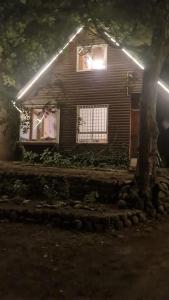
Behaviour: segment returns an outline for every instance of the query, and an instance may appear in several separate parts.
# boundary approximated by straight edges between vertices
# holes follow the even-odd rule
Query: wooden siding
[[[105,41],[95,36],[91,37],[87,32],[82,32],[70,45],[63,55],[61,55],[54,65],[50,68],[48,72],[38,84],[24,100],[24,104],[34,105],[39,104],[44,104],[48,102],[54,103],[55,101],[59,101],[61,109],[60,142],[59,148],[63,151],[70,151],[74,149],[83,150],[98,150],[107,147],[107,145],[95,144],[76,144],[76,109],[77,105],[109,104],[108,119],[108,143],[117,149],[121,146],[125,146],[129,147],[131,131],[130,127],[131,119],[131,94],[128,93],[127,72],[133,71],[138,73],[139,80],[136,85],[131,87],[133,92],[140,92],[141,88],[141,83],[142,71],[118,48],[108,46],[107,61],[107,70],[96,70],[81,72],[76,72],[77,46],[82,45],[90,45],[92,39],[92,44],[104,44]]]

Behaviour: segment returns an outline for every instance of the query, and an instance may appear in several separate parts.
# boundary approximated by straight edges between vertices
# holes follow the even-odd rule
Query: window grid
[[[108,109],[108,105],[80,105],[82,106],[77,106],[77,143],[107,143],[107,129]]]

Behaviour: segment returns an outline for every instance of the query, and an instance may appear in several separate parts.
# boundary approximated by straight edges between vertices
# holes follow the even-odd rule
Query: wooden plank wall
[[[92,36],[88,33],[83,31],[70,45],[63,55],[60,56],[58,60],[48,72],[41,82],[34,89],[31,94],[24,99],[24,104],[42,104],[48,102],[53,102],[58,101],[61,105],[60,143],[59,147],[61,151],[84,150],[95,150],[104,149],[108,145],[94,144],[76,144],[76,109],[77,105],[109,104],[108,119],[108,143],[112,145],[115,149],[121,146],[130,146],[130,138],[131,130],[130,126],[131,108],[131,95],[127,93],[127,72],[132,71],[138,73],[139,81],[137,84],[137,92],[139,92],[141,88],[141,82],[142,72],[130,58],[129,58],[118,48],[108,46],[107,61],[107,70],[97,70],[82,72],[76,72],[76,51],[78,45],[103,44],[106,42],[96,36]]]

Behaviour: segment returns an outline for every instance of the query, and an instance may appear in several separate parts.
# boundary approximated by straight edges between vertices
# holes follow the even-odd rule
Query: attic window
[[[98,70],[102,70],[106,69],[107,65],[107,45],[105,44],[100,44],[102,45],[82,46],[84,47],[81,46],[77,48],[77,71],[83,71]]]
[[[59,110],[54,107],[50,107],[47,109],[41,108],[37,107],[39,108],[32,108],[25,114],[21,114],[20,131],[20,141],[50,141],[54,140],[58,143],[59,137]]]
[[[108,139],[107,125],[108,121],[108,105],[83,105],[77,107],[77,143],[107,143]]]

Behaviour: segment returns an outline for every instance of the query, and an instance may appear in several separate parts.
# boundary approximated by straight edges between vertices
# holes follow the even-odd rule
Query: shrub
[[[48,148],[47,148],[40,154],[35,153],[31,151],[25,151],[24,149],[23,156],[23,160],[27,162],[34,163],[40,162],[41,163],[45,165],[64,167],[89,167],[112,168],[122,168],[124,169],[128,167],[129,160],[128,156],[128,152],[125,149],[113,150],[111,148],[107,148],[107,149],[98,153],[95,153],[91,151],[80,153],[75,153],[71,155],[67,156],[65,156],[55,151]]]
[[[39,155],[36,153],[32,151],[26,151],[24,147],[23,152],[23,160],[26,162],[33,163],[37,163],[39,160]]]
[[[14,194],[18,195],[19,196],[23,196],[23,197],[28,195],[29,189],[28,185],[24,183],[23,182],[22,180],[18,179],[16,181],[15,179],[13,186],[13,190]]]

